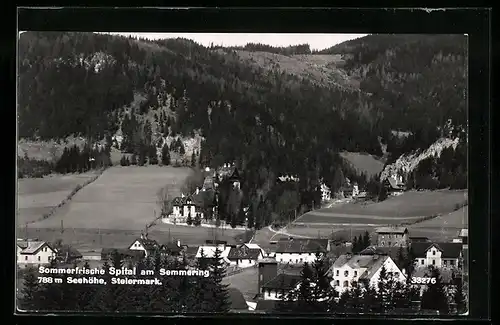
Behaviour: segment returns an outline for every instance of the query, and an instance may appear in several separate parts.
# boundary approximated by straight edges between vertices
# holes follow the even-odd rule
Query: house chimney
[[[180,239],[178,239],[177,242],[177,246],[180,247],[181,245]]]

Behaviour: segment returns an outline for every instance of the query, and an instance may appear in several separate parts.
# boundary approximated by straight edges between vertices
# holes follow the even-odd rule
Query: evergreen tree
[[[462,314],[466,312],[467,310],[467,305],[466,296],[463,289],[463,282],[462,277],[458,277],[456,282],[456,286],[453,297],[453,301],[456,305],[458,314]]]
[[[200,226],[201,224],[201,218],[200,213],[197,213],[195,216],[193,223],[196,226]]]
[[[293,290],[295,296],[293,300],[297,302],[296,304],[297,312],[305,313],[310,312],[316,311],[317,307],[312,284],[314,280],[313,279],[313,272],[310,265],[306,262],[303,266],[301,273],[300,283],[298,289]]]
[[[185,149],[183,144],[180,139],[179,137],[178,142],[179,140],[178,151],[180,155],[184,155],[185,153]]]
[[[125,155],[122,155],[122,156],[120,160],[120,165],[122,166],[126,166],[127,164]]]
[[[312,266],[313,272],[314,283],[313,290],[313,296],[316,301],[316,312],[327,312],[329,308],[331,300],[334,298],[334,295],[332,287],[330,283],[331,279],[327,274],[329,267],[325,260],[326,258],[323,253],[316,253],[316,257],[315,261]]]
[[[133,153],[130,160],[130,164],[133,165],[137,165],[138,161],[137,163],[137,155],[134,153]]]
[[[154,165],[158,164],[158,159],[156,147],[153,145],[152,144],[149,148],[149,164]]]
[[[191,156],[191,167],[195,167],[196,165],[196,158],[194,150]]]
[[[192,225],[193,224],[193,220],[191,216],[191,212],[188,212],[188,215],[186,219],[186,223],[189,225]]]
[[[364,235],[363,236],[363,247],[366,248],[372,245],[371,244],[370,236],[368,232],[369,231],[365,231]]]
[[[170,150],[168,144],[165,142],[162,149],[162,164],[165,165],[170,165]]]
[[[37,273],[35,269],[31,267],[28,267],[24,276],[24,286],[21,292],[21,297],[19,303],[20,309],[29,311],[33,311],[38,309],[38,300],[40,299],[39,294],[41,287],[38,282],[38,278]]]
[[[422,296],[422,309],[438,310],[442,314],[446,314],[449,312],[447,295],[446,295],[439,269],[435,267],[430,267],[430,273],[429,278],[435,279],[435,283],[431,283],[427,285],[427,288],[424,292]]]
[[[355,254],[359,252],[359,247],[358,238],[356,235],[353,240],[352,247],[352,252]]]
[[[222,253],[220,249],[216,247],[212,264],[209,267],[211,272],[210,276],[212,284],[212,289],[211,293],[213,300],[213,307],[212,312],[221,313],[226,313],[229,311],[230,305],[229,297],[227,289],[228,285],[222,283],[223,280],[226,274],[226,269],[221,255]]]

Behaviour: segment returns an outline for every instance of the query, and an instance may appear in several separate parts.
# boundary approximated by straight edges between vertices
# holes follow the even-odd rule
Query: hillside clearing
[[[406,192],[402,195],[389,198],[381,202],[355,202],[337,205],[330,208],[326,208],[313,211],[302,216],[295,221],[302,223],[313,222],[321,212],[322,217],[330,215],[332,223],[337,223],[339,218],[344,218],[351,217],[350,221],[355,223],[357,218],[366,218],[376,220],[388,220],[385,218],[392,217],[402,220],[405,218],[412,219],[415,217],[424,217],[443,214],[450,213],[462,207],[467,201],[467,190],[439,190],[437,191],[412,191]]]
[[[154,218],[159,216],[159,208],[157,202],[157,193],[160,188],[168,185],[172,196],[179,195],[184,181],[191,172],[189,168],[175,168],[168,166],[163,167],[155,166],[139,167],[131,166],[129,167],[112,167],[105,171],[100,178],[76,194],[69,204],[60,209],[50,218],[34,224],[33,228],[60,228],[62,219],[64,228],[90,228],[136,230],[144,229],[147,223],[151,222]]]
[[[75,189],[77,185],[82,185],[97,175],[97,172],[87,172],[89,173],[64,175],[52,175],[41,178],[26,178],[18,180],[17,191],[17,224],[22,225],[33,222],[42,218],[44,214],[48,213],[66,199],[71,192]]]
[[[345,159],[360,173],[365,173],[368,179],[369,179],[373,176],[377,175],[383,170],[384,166],[384,162],[370,154],[353,152],[343,152],[339,154]]]
[[[435,218],[417,223],[411,226],[411,228],[424,228],[441,227],[457,229],[467,228],[469,223],[468,216],[468,205],[462,208],[451,213],[442,215]]]

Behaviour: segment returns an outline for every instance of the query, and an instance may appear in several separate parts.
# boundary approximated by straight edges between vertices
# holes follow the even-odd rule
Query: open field
[[[57,206],[75,189],[77,185],[82,185],[97,175],[97,172],[90,172],[82,174],[58,175],[52,175],[41,178],[27,178],[18,180],[17,195],[17,204],[18,210],[17,221],[18,225],[24,225],[27,223],[31,223],[42,218],[44,214],[49,213],[53,208]]]
[[[403,223],[409,224],[410,236],[424,236],[436,241],[449,240],[456,237],[459,229],[464,228],[463,221],[466,216],[466,208],[455,209],[467,202],[467,191],[450,191],[445,190],[429,192],[409,192],[397,197],[392,197],[380,203],[349,203],[339,204],[332,207],[316,210],[304,214],[278,234],[266,228],[257,231],[253,241],[266,248],[273,247],[269,242],[292,236],[314,238],[340,238],[349,239],[366,231],[373,234],[377,227],[385,225],[395,225]],[[421,218],[434,215],[439,215],[432,219],[421,221]]]
[[[368,178],[370,178],[378,174],[382,171],[384,166],[384,162],[369,154],[356,152],[343,152],[339,154],[345,159],[359,172],[365,173]]]
[[[468,205],[462,208],[451,213],[442,215],[435,218],[411,225],[411,229],[422,228],[426,228],[441,227],[457,229],[468,228]]]
[[[187,168],[180,168],[152,166],[142,167],[132,166],[128,167],[113,167],[106,170],[96,181],[79,191],[68,204],[59,209],[52,217],[33,224],[33,228],[60,228],[62,220],[65,229],[78,228],[138,230],[144,229],[147,224],[154,220],[155,214],[159,217],[159,207],[157,203],[157,193],[160,188],[168,185],[172,196],[180,195],[179,190],[185,179],[192,172]]]
[[[384,201],[378,203],[374,202],[356,202],[336,205],[330,208],[319,209],[305,214],[297,219],[296,222],[301,223],[324,223],[328,222],[335,223],[364,223],[387,224],[398,224],[404,222],[414,222],[420,217],[424,217],[449,213],[454,211],[464,205],[467,201],[467,191],[438,190],[440,191],[414,191],[406,192],[402,195],[394,197],[390,197]]]
[[[132,244],[135,239],[139,238],[141,234],[141,230],[125,230],[103,229],[89,228],[67,228],[61,233],[61,228],[33,228],[29,227],[27,230],[27,237],[49,242],[54,242],[60,239],[66,244],[70,245],[79,250],[87,250],[103,248],[104,247],[125,248]],[[165,243],[171,240],[180,240],[182,244],[190,246],[197,246],[203,244],[209,239],[225,240],[231,243],[235,243],[234,237],[242,232],[230,229],[219,230],[214,234],[212,228],[174,226],[170,224],[169,228],[166,224],[165,227],[158,230],[154,228],[148,232],[149,238],[154,239],[161,243]],[[25,228],[18,229],[18,236],[26,236]]]

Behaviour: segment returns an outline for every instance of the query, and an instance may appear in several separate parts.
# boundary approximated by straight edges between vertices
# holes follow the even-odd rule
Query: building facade
[[[462,243],[413,243],[411,246],[415,259],[415,263],[416,267],[426,267],[431,266],[439,268],[460,268],[462,256]]]
[[[326,239],[290,239],[288,240],[282,240],[278,241],[275,256],[276,262],[284,264],[293,264],[314,263],[318,254],[324,254],[330,251],[330,242]]]
[[[389,246],[387,247],[396,246],[401,246],[406,247],[409,242],[409,233],[407,228],[403,227],[381,227],[376,230],[377,238],[377,246],[382,247]]]
[[[332,278],[331,284],[337,293],[339,295],[348,290],[356,283],[367,283],[375,288],[380,278],[380,272],[384,266],[388,274],[398,281],[405,281],[406,277],[403,273],[389,256],[371,255],[358,255],[344,254],[337,259],[329,270],[329,274]]]
[[[56,258],[57,254],[56,249],[52,248],[48,243],[41,241],[29,241],[27,242],[17,242],[17,264],[21,267],[33,266],[36,267],[49,264]]]

